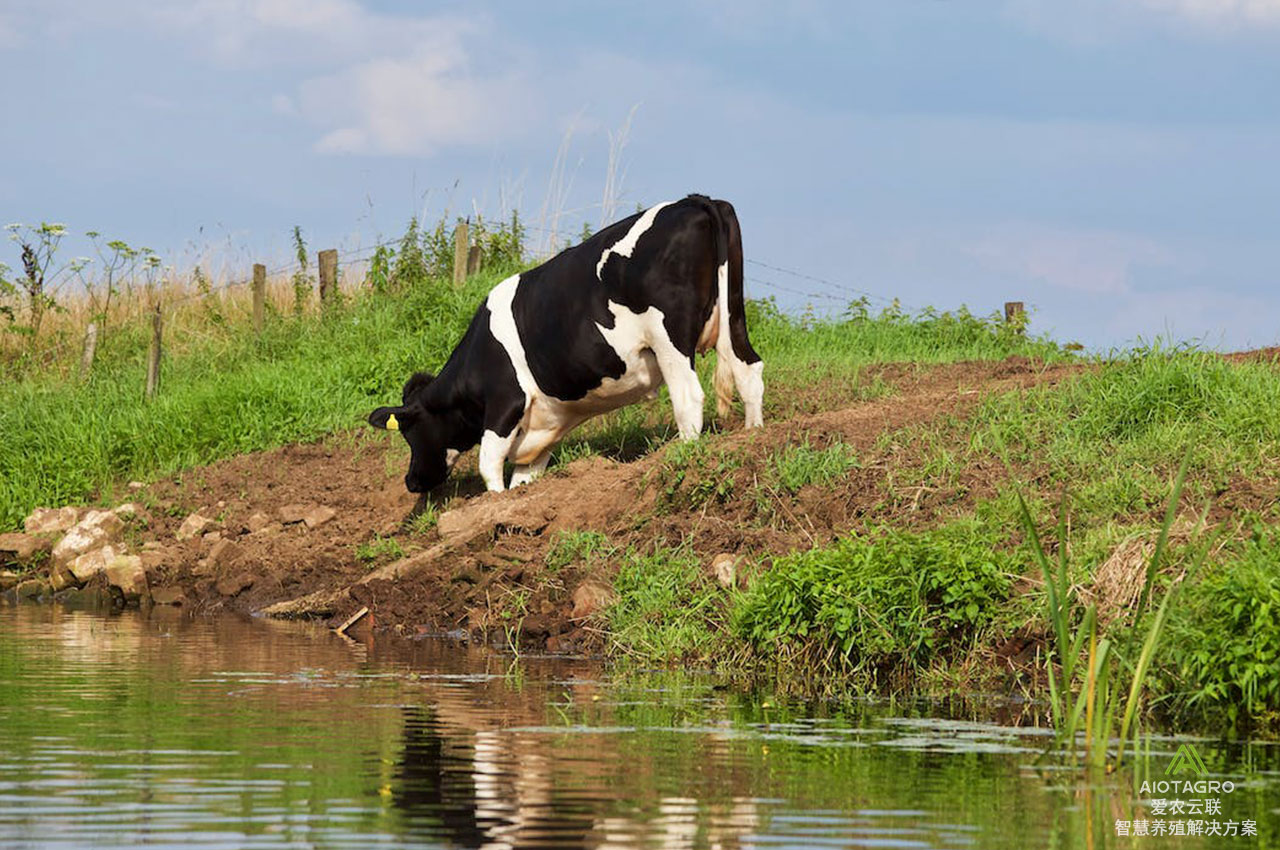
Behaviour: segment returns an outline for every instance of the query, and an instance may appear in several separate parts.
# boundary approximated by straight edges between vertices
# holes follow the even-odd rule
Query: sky
[[[877,308],[896,298],[906,308],[996,310],[1008,299],[1029,305],[1033,330],[1102,351],[1166,339],[1236,350],[1280,343],[1280,0],[903,0],[863,2],[696,0],[681,2],[404,2],[365,0],[4,0],[0,5],[0,74],[7,83],[0,146],[0,223],[53,221],[153,248],[178,269],[217,259],[222,274],[288,259],[288,233],[299,224],[313,247],[353,250],[399,234],[410,216],[522,214],[536,248],[658,202],[697,191],[733,201],[743,228],[749,297],[773,296],[787,310],[837,311],[864,292]],[[604,198],[611,147],[618,152],[614,195]],[[2,243],[0,261],[16,267],[16,250]],[[88,252],[82,239],[71,238],[66,252]]]

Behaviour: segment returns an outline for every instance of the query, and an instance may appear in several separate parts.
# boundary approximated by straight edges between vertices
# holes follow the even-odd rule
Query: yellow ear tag
[[[392,431],[398,431],[400,427],[399,423],[394,414],[390,414],[386,422],[386,429]]]

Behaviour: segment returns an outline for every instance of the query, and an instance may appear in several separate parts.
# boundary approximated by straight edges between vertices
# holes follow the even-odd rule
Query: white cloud
[[[469,41],[483,37],[492,41],[494,27],[486,17],[451,14],[383,14],[352,0],[201,0],[153,2],[122,0],[109,9],[54,1],[43,12],[46,27],[98,29],[107,26],[141,26],[190,46],[191,52],[234,73],[270,70],[272,79],[295,80],[267,96],[272,110],[279,116],[303,121],[317,128],[316,150],[327,153],[426,155],[450,145],[463,145],[510,137],[535,99],[511,67],[520,65],[511,56],[500,71],[479,70]],[[0,46],[5,31],[0,18]]]
[[[1175,264],[1175,254],[1160,244],[1147,238],[1107,231],[1071,230],[1021,223],[998,227],[968,245],[967,253],[992,271],[1014,275],[1062,289],[1089,294],[1122,294],[1130,292],[1134,270],[1140,267],[1169,266]]]
[[[308,80],[299,88],[298,109],[311,122],[331,127],[317,143],[318,151],[332,153],[425,154],[445,145],[477,143],[508,134],[521,123],[526,99],[519,81],[503,77],[479,78],[467,75],[458,61],[451,57],[424,51],[400,58],[371,60],[353,65],[334,74]]]
[[[1159,12],[1171,14],[1191,22],[1234,27],[1261,24],[1275,25],[1280,24],[1280,0],[1136,0],[1140,5]]]

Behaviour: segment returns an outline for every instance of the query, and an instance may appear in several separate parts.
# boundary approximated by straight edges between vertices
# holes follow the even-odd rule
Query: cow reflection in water
[[[409,833],[466,847],[558,847],[567,848],[597,846],[598,836],[593,838],[594,818],[590,812],[565,810],[553,800],[550,766],[545,757],[531,753],[511,753],[509,738],[504,745],[497,732],[447,728],[430,708],[408,707],[402,709],[404,717],[403,748],[392,785],[392,803],[403,812]]]

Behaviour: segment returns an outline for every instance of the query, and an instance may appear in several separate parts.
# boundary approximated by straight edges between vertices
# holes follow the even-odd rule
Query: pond
[[[633,673],[612,678],[598,662],[520,657],[438,640],[356,643],[315,626],[233,618],[191,619],[163,609],[106,616],[45,606],[0,607],[0,847],[194,846],[235,848],[278,847],[754,847],[1015,848],[1038,847],[1280,847],[1280,754],[1274,744],[1192,741],[1215,779],[1233,782],[1231,793],[1177,795],[1186,807],[1135,792],[1133,776],[1086,778],[1041,755],[1052,739],[1043,730],[991,723],[991,718],[881,701],[797,702],[725,689],[710,674]],[[1138,766],[1151,781],[1162,780],[1182,740],[1161,738]],[[1238,834],[1163,836],[1191,820]],[[1214,812],[1190,814],[1193,799]]]

